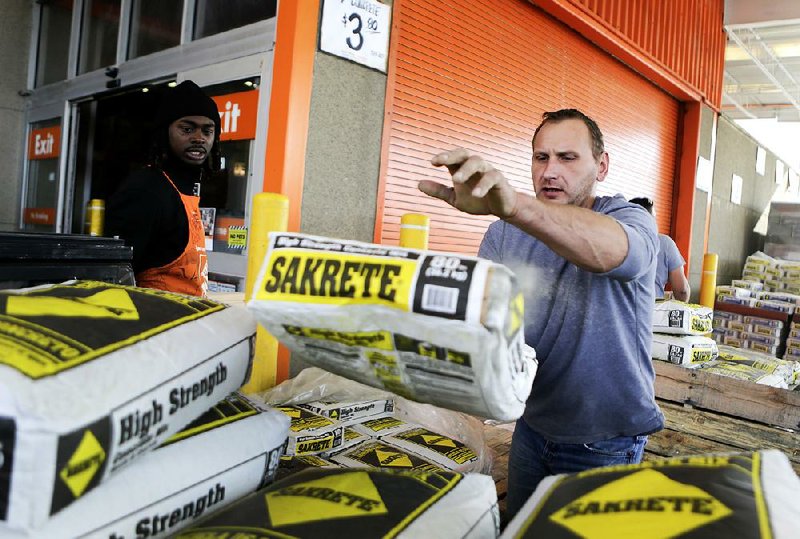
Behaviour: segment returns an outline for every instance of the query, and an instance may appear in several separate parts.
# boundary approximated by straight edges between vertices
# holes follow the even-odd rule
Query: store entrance
[[[103,96],[77,104],[77,140],[74,167],[74,187],[72,198],[70,229],[66,232],[87,233],[85,222],[87,203],[92,199],[107,200],[131,172],[146,165],[152,143],[153,117],[167,84],[147,86],[146,91],[141,88],[132,89],[118,94]]]

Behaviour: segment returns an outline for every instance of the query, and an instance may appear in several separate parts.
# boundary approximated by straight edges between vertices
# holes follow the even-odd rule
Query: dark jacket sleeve
[[[154,267],[160,267],[176,259],[183,250],[188,239],[188,227],[182,203],[174,189],[159,172],[152,169],[143,169],[132,174],[109,199],[106,210],[105,235],[122,237],[126,244],[133,247],[133,268],[135,273]]]

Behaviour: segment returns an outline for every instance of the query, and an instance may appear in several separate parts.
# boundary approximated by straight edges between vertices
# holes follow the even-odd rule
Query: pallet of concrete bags
[[[500,526],[495,485],[491,476],[450,472],[394,472],[383,470],[359,469],[326,470],[315,469],[299,472],[255,493],[228,508],[177,534],[180,539],[205,539],[209,537],[235,537],[239,533],[246,533],[253,537],[337,538],[356,537],[363,539],[382,538],[435,538],[439,539],[462,538],[496,538]]]
[[[713,312],[711,308],[701,305],[687,303],[675,300],[659,300],[655,303],[652,326],[655,333],[660,333],[684,335],[703,335],[712,332]]]
[[[144,456],[53,517],[43,526],[32,531],[29,536],[53,539],[81,537],[112,538],[143,538],[166,537],[272,482],[276,475],[279,461],[286,445],[289,421],[284,414],[254,402],[239,393],[233,393],[158,448]],[[26,536],[0,530],[0,537],[11,539]]]
[[[88,281],[76,281],[27,289],[0,291],[0,523],[12,528],[29,529],[42,525],[48,518],[81,497],[128,464],[159,445],[246,382],[250,371],[255,323],[246,309],[235,308],[203,299],[154,290]]]
[[[310,364],[358,381],[416,400],[493,419],[512,420],[521,416],[535,373],[535,352],[523,340],[523,299],[512,272],[504,266],[479,258],[289,233],[271,233],[267,252],[248,307],[269,332]]]
[[[749,453],[720,455],[701,455],[655,460],[633,465],[610,466],[573,474],[546,477],[502,533],[501,538],[535,538],[652,537],[722,539],[790,539],[800,537],[800,482],[785,455],[776,449]]]

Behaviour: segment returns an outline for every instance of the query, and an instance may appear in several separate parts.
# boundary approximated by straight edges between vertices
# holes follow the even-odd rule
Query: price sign
[[[323,8],[320,45],[321,50],[387,73],[387,68],[391,7],[375,0],[325,0]]]

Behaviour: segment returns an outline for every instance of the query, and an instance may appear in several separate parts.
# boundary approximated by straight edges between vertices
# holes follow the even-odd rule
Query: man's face
[[[170,124],[168,132],[170,149],[176,157],[185,163],[193,165],[200,165],[204,163],[208,156],[214,141],[215,125],[213,120],[204,116],[185,116]]]
[[[532,176],[534,188],[537,198],[561,204],[568,204],[591,208],[594,198],[595,182],[603,181],[608,171],[608,157],[605,152],[598,161],[592,155],[591,135],[585,124],[580,119],[567,119],[557,122],[549,122],[542,127],[533,142]]]

